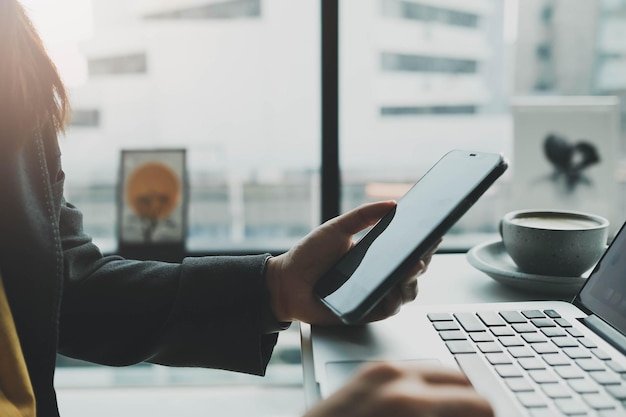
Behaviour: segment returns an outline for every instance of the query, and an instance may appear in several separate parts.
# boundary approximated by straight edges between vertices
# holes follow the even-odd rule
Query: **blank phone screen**
[[[349,312],[358,308],[365,298],[377,290],[389,276],[413,254],[424,254],[440,236],[433,236],[440,228],[452,226],[446,224],[446,220],[465,203],[469,209],[468,199],[474,196],[472,192],[484,182],[501,162],[501,155],[451,151],[424,175],[398,202],[395,208],[378,222],[334,267],[332,271],[321,279],[316,288],[319,296],[337,312]]]

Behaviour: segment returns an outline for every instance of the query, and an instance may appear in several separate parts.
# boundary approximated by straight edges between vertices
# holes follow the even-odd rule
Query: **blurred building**
[[[626,93],[626,43],[622,41],[626,36],[626,0],[569,1],[565,0],[519,0],[519,32],[525,35],[518,39],[515,74],[515,93],[520,95],[531,94],[574,95],[618,95],[625,103]]]
[[[470,143],[477,148],[501,151],[506,133],[506,122],[502,116],[506,111],[508,88],[506,65],[508,52],[504,40],[504,2],[497,0],[460,1],[456,0],[371,0],[341,2],[340,62],[341,134],[344,167],[355,174],[364,169],[369,173],[377,169],[381,176],[398,175],[398,171],[420,172],[446,151],[463,143]],[[373,144],[374,152],[368,147],[361,146],[364,142]],[[466,136],[460,139],[459,130]]]
[[[525,35],[518,38],[515,74],[515,89],[517,94],[525,94],[533,92],[569,95],[589,95],[593,88],[595,71],[595,61],[600,1],[577,1],[575,8],[570,0],[531,0],[518,2],[518,31]]]

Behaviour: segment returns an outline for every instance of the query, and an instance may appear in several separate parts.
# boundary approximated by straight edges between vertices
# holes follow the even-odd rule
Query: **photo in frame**
[[[120,245],[142,245],[151,246],[163,244],[184,244],[187,226],[187,200],[186,153],[185,149],[157,149],[153,150],[122,150],[121,155],[118,194],[118,239]]]
[[[526,209],[553,209],[581,211],[600,215],[610,220],[613,235],[624,221],[619,210],[620,199],[617,174],[620,134],[620,107],[619,98],[610,96],[570,97],[538,97],[516,98],[512,103],[514,146],[513,144],[511,210]]]

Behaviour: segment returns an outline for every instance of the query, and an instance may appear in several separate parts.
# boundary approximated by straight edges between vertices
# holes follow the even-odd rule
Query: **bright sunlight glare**
[[[77,86],[83,84],[87,78],[86,63],[79,50],[79,43],[92,37],[93,28],[92,7],[90,0],[20,0],[38,31],[48,51],[58,68],[65,83],[69,86]]]

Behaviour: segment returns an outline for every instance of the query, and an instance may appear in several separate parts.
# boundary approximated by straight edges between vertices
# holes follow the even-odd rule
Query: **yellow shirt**
[[[9,306],[2,281],[2,277],[0,275],[0,417],[36,417],[35,400],[30,380]]]

